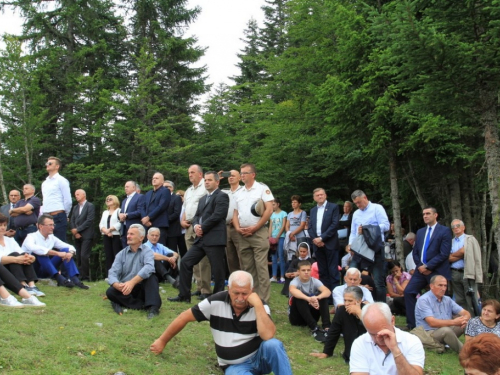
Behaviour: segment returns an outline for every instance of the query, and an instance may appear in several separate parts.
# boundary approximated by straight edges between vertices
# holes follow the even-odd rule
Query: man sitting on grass
[[[147,236],[148,240],[145,244],[153,250],[154,254],[155,273],[159,280],[160,281],[165,281],[178,286],[178,282],[176,278],[178,274],[177,264],[178,254],[172,250],[160,243],[159,244],[160,236],[160,229],[156,227],[150,227]]]
[[[253,280],[252,275],[244,271],[235,271],[230,276],[228,282],[228,290],[217,293],[205,299],[197,305],[183,312],[169,325],[161,336],[149,347],[154,354],[160,354],[168,342],[182,330],[190,322],[199,321],[209,321],[215,343],[215,347],[219,364],[225,371],[225,375],[236,375],[244,373],[259,374],[268,374],[272,372],[276,375],[287,375],[292,374],[290,363],[282,343],[274,337],[276,328],[270,317],[270,311],[268,305],[263,302],[253,290]]]
[[[341,285],[337,287],[333,290],[332,295],[334,303],[334,307],[330,313],[334,313],[336,308],[339,306],[344,305],[344,292],[347,287],[354,286],[359,286],[363,292],[363,304],[372,303],[374,302],[371,292],[365,287],[361,285],[362,277],[361,272],[356,268],[352,267],[347,270],[344,278],[345,284]]]
[[[311,268],[311,263],[308,261],[300,261],[298,264],[298,276],[291,281],[289,289],[290,299],[289,320],[292,325],[301,326],[305,325],[309,326],[312,335],[316,341],[324,342],[326,337],[326,333],[324,329],[330,327],[330,320],[328,302],[331,292],[322,282],[310,276]],[[323,329],[317,326],[317,321],[321,315]]]
[[[159,293],[159,285],[158,280],[154,272],[154,254],[150,247],[142,243],[145,236],[145,228],[140,224],[132,224],[129,228],[127,234],[127,246],[117,254],[108,275],[108,282],[111,286],[107,289],[106,294],[114,310],[117,314],[122,315],[123,311],[123,306],[133,309],[149,309],[147,318],[151,319],[159,314],[159,310],[162,302]]]

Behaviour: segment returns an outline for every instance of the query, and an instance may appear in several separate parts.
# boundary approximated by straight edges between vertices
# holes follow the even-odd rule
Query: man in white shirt
[[[373,303],[374,301],[371,292],[365,287],[360,285],[362,280],[361,276],[361,272],[356,268],[349,268],[346,273],[344,278],[345,284],[337,287],[333,290],[332,295],[335,308],[339,306],[344,305],[344,291],[347,287],[356,286],[360,287],[363,292],[363,303]]]
[[[205,181],[203,177],[203,169],[198,165],[191,165],[188,170],[189,181],[193,184],[185,191],[184,200],[184,213],[181,222],[181,226],[186,229],[185,238],[187,249],[190,249],[193,245],[196,238],[196,234],[191,222],[195,216],[200,198],[207,194],[205,187]],[[196,280],[197,290],[191,294],[197,296],[201,300],[211,295],[211,267],[208,258],[205,256],[193,269],[193,274]]]
[[[357,375],[422,375],[425,359],[425,353],[420,339],[414,335],[400,330],[394,326],[395,318],[392,314],[388,305],[381,302],[375,302],[363,308],[361,318],[367,332],[356,339],[352,346],[350,360],[350,375]]]
[[[58,286],[64,286],[70,288],[76,286],[82,289],[89,289],[89,287],[83,284],[79,278],[79,271],[73,259],[76,250],[73,246],[62,241],[53,235],[54,227],[54,221],[51,215],[43,214],[38,218],[38,231],[27,235],[22,247],[22,251],[35,255],[36,260],[34,265],[37,276],[41,278],[48,277],[57,280]],[[59,267],[63,265],[67,275],[67,279],[59,273]]]
[[[51,156],[46,163],[46,169],[48,173],[48,176],[42,184],[41,188],[43,197],[43,212],[52,216],[54,221],[55,227],[53,230],[53,234],[62,241],[66,241],[66,235],[68,222],[68,218],[72,205],[72,201],[69,181],[58,173],[61,166],[61,160],[56,157]]]
[[[274,198],[268,186],[255,180],[256,174],[255,164],[246,163],[240,166],[241,178],[245,185],[238,194],[236,200],[236,208],[233,215],[233,224],[238,234],[238,248],[240,259],[240,263],[243,270],[249,272],[253,277],[255,284],[255,292],[267,303],[270,298],[270,282],[268,266],[268,253],[269,249],[268,234],[268,229],[265,225],[270,218],[273,211],[272,203]],[[252,206],[259,200],[264,201],[265,209],[261,216],[256,216],[257,213],[252,213]]]

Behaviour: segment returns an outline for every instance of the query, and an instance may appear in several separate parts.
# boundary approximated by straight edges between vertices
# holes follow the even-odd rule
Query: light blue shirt
[[[110,286],[116,282],[126,282],[137,276],[147,280],[155,270],[154,265],[154,255],[151,248],[142,244],[136,252],[131,251],[130,246],[128,246],[119,252],[116,256],[112,266],[108,273],[108,282]]]
[[[378,225],[381,230],[382,241],[384,241],[384,232],[388,231],[390,227],[390,223],[388,217],[384,208],[379,204],[369,202],[365,209],[359,209],[354,212],[351,227],[351,231],[349,239],[349,244],[353,244],[352,243],[358,234],[358,227],[366,225]]]
[[[452,246],[451,253],[455,253],[456,252],[464,246],[465,238],[465,234],[462,234],[459,238],[455,237],[452,241]],[[457,261],[452,263],[451,266],[452,269],[463,269],[464,267],[464,261],[465,260],[461,259]]]
[[[161,255],[169,257],[173,255],[175,252],[167,247],[160,243],[158,243],[155,245],[153,245],[149,240],[144,244],[149,247],[154,251],[152,252],[157,253]]]
[[[440,320],[449,320],[453,318],[453,315],[461,312],[464,309],[460,306],[448,296],[443,296],[441,303],[431,291],[428,291],[417,300],[415,311],[416,326],[422,326],[426,331],[438,329],[429,326],[425,319],[428,317],[433,317]]]

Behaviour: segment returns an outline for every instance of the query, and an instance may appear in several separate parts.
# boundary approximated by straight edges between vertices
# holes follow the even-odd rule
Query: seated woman
[[[496,300],[490,299],[482,302],[482,311],[480,317],[475,317],[469,320],[466,327],[465,334],[465,340],[466,342],[472,338],[480,334],[487,333],[492,333],[500,337],[500,302]]]
[[[400,263],[397,261],[392,261],[388,263],[388,270],[389,274],[386,279],[386,283],[387,291],[389,295],[392,299],[392,303],[390,303],[391,312],[396,315],[406,316],[406,310],[404,296],[404,291],[409,282],[411,276],[408,272],[403,272]]]
[[[366,330],[360,318],[361,316],[363,293],[360,287],[354,286],[349,286],[344,291],[344,305],[338,306],[333,320],[327,335],[323,351],[323,353],[310,353],[310,355],[320,358],[326,358],[332,356],[337,343],[342,333],[345,347],[344,353],[342,355],[346,363],[349,363],[351,347],[355,339],[366,332]]]
[[[309,245],[305,242],[299,244],[299,247],[287,270],[285,274],[285,282],[281,292],[282,295],[289,296],[289,287],[290,283],[294,278],[298,276],[298,263],[303,260],[307,260],[312,263],[313,261],[311,257]]]
[[[14,239],[15,238],[6,237],[5,234],[7,230],[8,218],[4,215],[0,213],[0,263],[7,268],[5,269],[17,279],[30,295],[36,295],[38,298],[46,295],[36,287],[35,283],[38,281],[33,265],[35,261],[35,257],[23,251]]]

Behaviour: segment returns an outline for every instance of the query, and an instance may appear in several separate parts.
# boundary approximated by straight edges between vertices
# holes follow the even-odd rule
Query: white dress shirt
[[[56,237],[51,233],[46,239],[38,230],[37,232],[28,234],[22,246],[22,250],[29,253],[43,256],[47,255],[49,251],[54,249],[59,250],[64,248],[68,248],[70,252],[75,253],[76,251],[75,247],[62,241]]]
[[[52,176],[53,177],[48,176],[41,186],[43,197],[43,211],[47,213],[64,210],[68,216],[72,206],[72,201],[69,181],[58,173]]]

